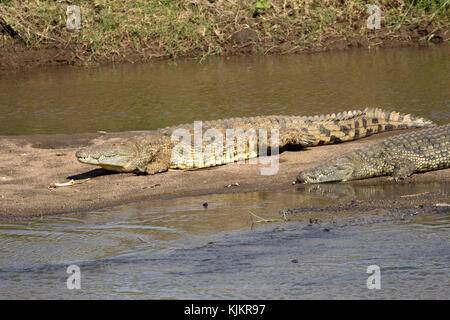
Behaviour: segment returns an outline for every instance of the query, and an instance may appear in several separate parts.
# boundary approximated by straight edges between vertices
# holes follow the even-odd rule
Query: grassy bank
[[[117,61],[142,61],[159,58],[184,57],[196,57],[203,59],[211,55],[228,55],[246,53],[281,54],[361,47],[394,46],[414,43],[449,42],[449,14],[450,0],[390,0],[368,1],[346,0],[289,0],[281,1],[259,0],[124,0],[120,1],[106,0],[74,1],[26,0],[0,0],[0,66],[43,64],[92,64]],[[66,9],[69,4],[79,5],[81,12],[81,30],[69,31],[66,27]],[[369,30],[365,24],[369,16],[367,8],[369,4],[376,4],[381,10],[381,29]]]

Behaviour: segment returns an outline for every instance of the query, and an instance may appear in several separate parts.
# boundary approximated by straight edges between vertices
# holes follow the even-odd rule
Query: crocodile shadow
[[[111,175],[120,174],[120,172],[116,172],[104,169],[105,168],[98,168],[83,173],[70,176],[67,177],[67,179],[80,180],[91,178],[95,178],[95,177]]]

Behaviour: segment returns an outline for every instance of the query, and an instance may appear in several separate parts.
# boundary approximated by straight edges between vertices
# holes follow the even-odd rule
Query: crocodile
[[[415,173],[450,168],[450,124],[442,126],[418,130],[389,138],[376,144],[345,153],[325,161],[313,168],[300,172],[297,177],[296,182],[315,183],[356,180],[386,175],[391,176],[396,181],[404,179]]]
[[[264,149],[273,154],[292,147],[301,148],[343,142],[362,138],[379,132],[399,129],[416,128],[434,126],[432,122],[423,118],[397,112],[390,112],[377,108],[367,108],[363,110],[348,111],[336,114],[316,116],[263,116],[215,120],[202,122],[200,134],[196,133],[196,124],[187,124],[148,131],[145,135],[131,138],[117,143],[107,142],[99,145],[81,149],[76,152],[77,159],[82,163],[100,166],[108,170],[120,172],[133,172],[139,174],[153,174],[166,171],[170,169],[193,169],[209,167],[254,158],[264,154],[255,152],[256,148],[260,150]],[[219,134],[209,146],[203,141],[190,151],[182,147],[195,145],[189,138],[180,144],[177,139],[173,139],[173,134],[181,130],[185,132],[196,141],[198,136],[202,137],[212,130]],[[226,148],[219,149],[223,144],[223,137],[231,130],[244,132],[245,152],[239,152],[237,139],[233,139],[233,144],[227,144]],[[249,130],[255,130],[256,136],[247,135]],[[189,151],[178,152],[180,145],[182,150]]]

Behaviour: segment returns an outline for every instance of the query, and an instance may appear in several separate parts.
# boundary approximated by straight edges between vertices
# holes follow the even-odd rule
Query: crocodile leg
[[[393,179],[396,181],[402,180],[407,178],[413,174],[416,168],[416,167],[415,163],[411,161],[406,159],[402,159],[394,162],[394,168],[392,174]]]
[[[307,146],[312,144],[316,139],[312,134],[308,133],[305,132],[300,129],[292,128],[283,128],[279,130],[279,146],[282,147],[290,145],[303,146]]]
[[[144,172],[151,175],[158,173],[164,172],[169,170],[170,164],[170,160],[171,154],[165,150],[160,150],[156,155],[153,160],[154,161],[149,162],[145,167],[138,168],[137,170],[140,172]]]

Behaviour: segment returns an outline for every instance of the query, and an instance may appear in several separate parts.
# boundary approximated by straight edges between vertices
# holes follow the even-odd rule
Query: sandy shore
[[[72,135],[44,135],[0,137],[0,217],[17,218],[73,212],[81,212],[133,202],[220,193],[284,190],[295,188],[304,188],[304,185],[292,185],[299,171],[316,165],[329,157],[359,148],[365,145],[377,143],[387,137],[406,132],[394,131],[375,135],[371,137],[341,144],[316,147],[298,151],[289,151],[281,153],[278,174],[270,176],[260,175],[260,168],[268,166],[263,164],[231,164],[208,169],[189,171],[171,171],[151,176],[141,176],[125,173],[112,173],[100,168],[79,163],[74,156],[75,151],[84,146],[101,143],[110,139],[117,139],[138,134],[141,132],[107,133],[91,133]],[[450,182],[450,169],[421,174],[417,174],[400,183],[429,182]],[[362,185],[394,183],[385,177],[345,183],[353,186]],[[67,182],[73,179],[78,183],[71,186],[56,188],[49,188],[50,184]],[[444,194],[431,201],[435,203],[447,201]]]

